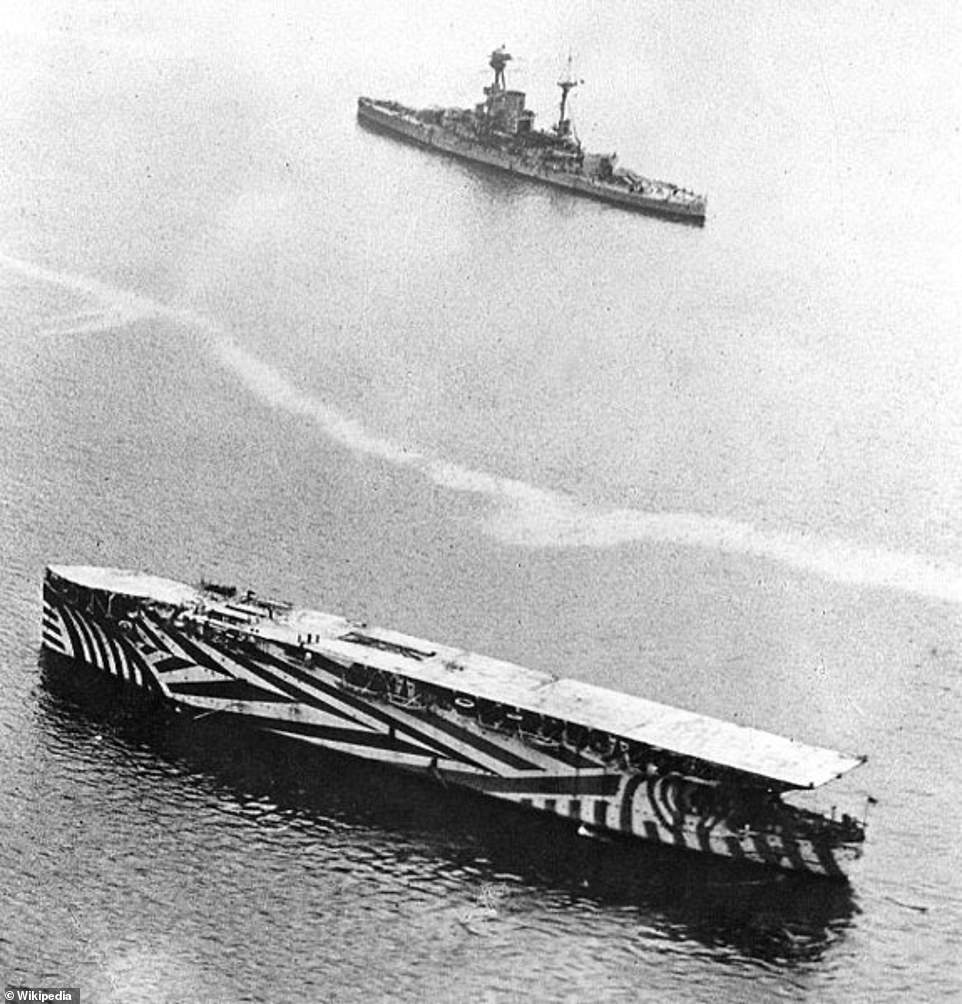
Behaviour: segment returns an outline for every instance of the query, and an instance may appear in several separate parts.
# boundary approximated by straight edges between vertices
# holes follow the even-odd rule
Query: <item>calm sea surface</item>
[[[0,25],[0,973],[5,982],[81,986],[85,1001],[385,1000],[936,1001],[962,994],[962,338],[960,334],[959,17],[955,3],[673,4],[588,4],[5,4]],[[49,561],[133,566],[193,582],[202,575],[870,757],[823,797],[857,813],[873,793],[866,857],[850,888],[739,871],[691,856],[583,842],[554,827],[350,765],[177,728],[39,658],[41,569]],[[569,47],[581,78],[572,113],[588,148],[617,150],[624,164],[709,194],[709,220],[703,231],[632,215],[429,155],[356,127],[357,94],[468,106],[487,81],[486,53],[504,42],[517,57],[508,74],[547,121]]]

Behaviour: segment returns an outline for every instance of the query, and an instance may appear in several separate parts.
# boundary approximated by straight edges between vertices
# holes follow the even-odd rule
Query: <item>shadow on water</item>
[[[271,737],[239,733],[217,714],[198,720],[145,701],[140,693],[62,657],[45,653],[39,658],[44,687],[40,692],[40,721],[64,742],[89,750],[95,732],[107,741],[96,748],[107,759],[117,750],[145,754],[166,774],[184,777],[201,791],[243,804],[257,798],[276,807],[277,826],[292,814],[311,828],[347,827],[352,841],[411,848],[439,874],[464,875],[466,871],[491,884],[509,879],[530,889],[549,891],[572,903],[600,910],[633,911],[640,923],[675,941],[693,940],[708,947],[779,965],[815,961],[844,934],[857,910],[849,885],[759,868],[635,841],[590,839],[578,836],[570,822],[538,815],[386,768]]]

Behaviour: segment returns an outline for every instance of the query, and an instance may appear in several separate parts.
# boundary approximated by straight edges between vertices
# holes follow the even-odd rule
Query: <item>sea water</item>
[[[0,30],[0,336],[4,371],[0,407],[0,773],[0,968],[7,983],[80,986],[87,1000],[748,1000],[944,999],[959,992],[962,642],[962,403],[959,330],[958,17],[951,4],[676,5],[424,4],[405,6],[11,5]],[[867,765],[824,792],[823,805],[860,813],[873,794],[863,866],[849,887],[749,872],[670,851],[604,845],[385,775],[176,726],[39,658],[40,584],[45,563],[111,563],[196,582],[200,575],[869,757]],[[507,75],[548,125],[569,50],[579,80],[570,111],[588,149],[618,152],[623,164],[709,195],[704,230],[638,216],[407,147],[356,126],[357,95],[470,107],[488,81],[487,53],[504,42],[514,56]]]

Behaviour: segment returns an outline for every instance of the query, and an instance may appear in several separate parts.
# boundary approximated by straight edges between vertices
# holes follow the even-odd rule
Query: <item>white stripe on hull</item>
[[[97,663],[93,657],[89,644],[86,639],[85,632],[80,629],[78,625],[78,614],[69,608],[63,608],[63,616],[69,627],[72,627],[79,641],[81,651],[77,655],[84,662],[96,668],[104,668]]]
[[[267,722],[313,725],[331,728],[358,728],[339,716],[310,706],[293,702],[286,704],[268,701],[226,699],[189,694],[180,694],[175,692],[171,696],[177,703],[194,711],[244,715],[263,719]],[[385,726],[381,731],[363,730],[366,734],[389,735],[388,730]]]
[[[354,691],[345,692],[336,673],[317,666],[305,667],[276,652],[259,662],[255,650],[243,656],[285,686],[276,685],[207,640],[191,636],[186,640],[223,672],[196,664],[170,628],[152,622],[148,625],[168,650],[159,651],[137,630],[126,640],[134,642],[170,700],[201,717],[217,713],[248,716],[259,730],[359,758],[439,775],[448,782],[507,801],[581,821],[596,829],[631,834],[643,839],[718,856],[822,874],[840,874],[839,862],[860,855],[857,846],[816,847],[810,838],[732,830],[723,819],[706,819],[684,809],[686,780],[669,776],[650,779],[596,767],[576,769],[513,735],[482,728],[477,722],[453,712],[435,712],[435,721],[380,699],[369,711],[354,705],[365,700]],[[105,627],[74,608],[56,608],[44,603],[43,644],[53,651],[71,655],[113,676],[142,687],[148,682]],[[277,701],[175,693],[168,688],[180,684],[223,684],[229,687],[233,680],[278,695]],[[618,787],[609,794],[598,794],[604,778],[618,775]],[[190,663],[165,672],[157,668],[173,656]],[[495,778],[507,790],[491,790],[484,778]],[[337,730],[337,735],[310,734],[309,728]],[[70,638],[75,637],[82,651],[74,652]],[[477,744],[490,744],[492,753],[477,748]],[[576,791],[558,793],[569,783]],[[588,795],[577,790],[579,784],[593,792]],[[304,679],[309,672],[317,683]],[[465,775],[478,778],[476,786]]]
[[[223,675],[202,666],[193,665],[185,668],[170,671],[158,670],[164,681],[168,686],[180,683],[202,683],[226,680]]]
[[[412,731],[459,753],[480,766],[499,773],[505,767],[501,760],[484,752],[394,705],[378,706],[378,714],[371,714],[358,708],[345,697],[306,682],[293,672],[303,667],[281,664],[272,663],[266,669],[302,694],[313,697],[346,716],[326,713],[300,701],[292,704],[218,699],[172,692],[167,687],[179,680],[187,682],[224,679],[212,670],[194,663],[190,667],[157,674],[168,696],[179,703],[203,711],[221,711],[227,713],[247,713],[280,721],[298,721],[335,727],[364,727],[372,734],[387,735],[389,727],[380,716],[389,717],[399,738],[409,745],[422,746],[428,759],[441,754],[412,735]],[[259,675],[249,671],[205,639],[191,636],[190,642],[232,677],[286,696],[286,691],[274,687]],[[151,628],[163,642],[169,653],[152,653],[147,658],[158,664],[171,655],[190,661],[188,651],[178,644],[174,633],[151,623]],[[331,688],[340,688],[340,680],[332,674],[315,667],[312,673]],[[525,757],[533,761],[541,761],[554,767],[557,762],[533,750],[525,750]],[[457,760],[457,766],[461,771],[476,772],[480,768]]]
[[[410,753],[345,741],[336,741],[325,738],[288,732],[281,728],[269,728],[265,730],[286,738],[298,740],[357,758],[422,770],[441,769],[464,770],[463,763],[443,759],[429,753],[419,754]]]
[[[72,651],[68,647],[59,637],[44,631],[42,634],[42,642],[44,646],[54,651],[58,654],[65,655],[72,655]]]
[[[706,853],[692,822],[687,829],[673,830],[667,827],[652,813],[634,809],[631,829],[626,831],[617,826],[621,805],[620,796],[611,798],[588,795],[530,794],[511,792],[487,791],[486,794],[540,811],[582,821],[597,830],[631,834],[644,840],[700,853]],[[722,832],[712,832],[708,837],[711,854],[717,856],[822,875],[837,875],[842,868],[841,862],[855,861],[861,853],[854,848],[836,848],[828,852],[839,870],[826,868],[810,840],[800,839],[789,849],[778,834],[736,834],[724,827]],[[605,816],[605,825],[599,825],[599,803]],[[734,838],[741,853],[735,853],[728,842]],[[762,841],[768,852],[763,853],[757,845]]]

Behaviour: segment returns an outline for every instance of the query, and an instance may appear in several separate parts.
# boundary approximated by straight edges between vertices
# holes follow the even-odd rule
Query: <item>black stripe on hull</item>
[[[155,694],[166,697],[166,693],[157,678],[155,674],[141,654],[130,641],[122,637],[118,637],[118,643],[131,664],[136,666],[139,670],[146,689]]]
[[[182,632],[176,633],[169,631],[170,640],[183,650],[186,655],[198,665],[226,679],[232,679],[231,674],[221,665],[200,648]],[[163,630],[155,626],[158,631]]]
[[[97,624],[102,635],[110,655],[118,666],[126,668],[131,680],[146,687],[146,679],[136,666],[127,659],[121,647],[113,636],[112,630],[105,625]]]
[[[339,684],[340,665],[318,658],[312,670],[243,642],[220,650],[215,641],[205,640],[225,665],[165,622],[141,633],[142,621],[132,639],[122,632],[114,620],[104,622],[73,607],[62,608],[51,602],[51,612],[42,615],[43,645],[121,679],[172,697],[202,697],[225,702],[250,701],[263,715],[221,708],[240,724],[254,730],[307,739],[340,754],[377,761],[376,753],[416,759],[412,769],[428,771],[454,784],[488,795],[506,797],[534,808],[557,813],[646,839],[723,857],[840,878],[845,876],[829,841],[800,840],[789,825],[780,834],[754,832],[741,838],[732,834],[725,819],[695,817],[679,778],[648,780],[647,793],[653,820],[646,805],[634,804],[646,779],[643,774],[552,772],[477,734],[472,720],[432,716],[423,724],[511,769],[525,771],[526,777],[501,776],[418,728],[417,712],[384,710],[343,689]],[[296,701],[343,720],[344,727],[283,719],[270,711],[270,705],[289,705]],[[200,666],[220,677],[211,681],[184,681],[162,686],[154,673]],[[165,656],[153,667],[137,648],[136,635],[150,639]],[[538,754],[567,764],[572,758],[587,763],[571,751],[558,747],[537,747]],[[431,766],[437,758],[474,765],[484,774]],[[232,663],[280,692],[268,690],[231,673]],[[178,645],[194,662],[173,655],[163,638],[170,631],[169,643]],[[366,720],[357,721],[343,708],[354,710]],[[332,705],[313,694],[330,695]],[[280,677],[281,672],[302,686]],[[406,738],[424,741],[422,747]]]
[[[230,711],[231,721],[237,720],[243,725],[257,730],[274,732],[278,731],[294,736],[302,736],[331,742],[337,744],[345,744],[422,757],[428,763],[436,757],[432,751],[407,743],[388,733],[377,733],[362,729],[351,729],[238,713]]]
[[[362,700],[351,694],[332,681],[328,682],[315,673],[307,672],[292,662],[258,650],[256,657],[257,661],[283,671],[308,688],[313,688],[345,705],[353,710],[390,726],[408,729],[408,725],[400,723],[377,707]],[[321,670],[336,678],[340,669],[337,665],[322,659],[317,659],[322,665]],[[351,718],[348,714],[341,710],[342,717]]]
[[[442,775],[453,783],[462,784],[488,793],[562,795],[574,797],[591,795],[611,796],[616,793],[621,778],[617,775],[577,776],[573,774],[568,776],[546,775],[522,777],[503,777],[495,775],[478,776],[445,769]]]
[[[824,870],[826,875],[833,877],[841,877],[845,874],[835,860],[834,856],[831,849],[813,841],[813,849],[819,862]]]
[[[319,700],[295,686],[265,670],[250,659],[233,651],[222,654],[237,665],[276,689],[279,693],[264,691],[271,696],[254,698],[258,700],[270,700],[281,703],[300,703],[363,728],[363,724],[339,709]],[[194,658],[194,662],[186,661],[178,656],[169,655],[158,662],[158,672],[167,672],[196,666],[212,671],[221,678],[220,682],[226,685],[237,684],[259,689],[255,685],[233,676],[222,666],[200,649],[198,645],[179,632],[170,636],[169,642],[178,646],[188,655]],[[169,647],[158,632],[157,640],[163,651],[169,652]],[[168,689],[173,692],[177,685],[168,685]]]
[[[685,836],[684,820],[684,816],[679,814],[671,830],[673,840],[676,846],[685,849],[689,846]]]
[[[168,683],[167,687],[171,694],[207,697],[232,701],[252,701],[288,704],[294,703],[290,697],[251,684],[243,680],[233,679],[231,680],[191,681]]]
[[[602,765],[595,761],[591,760],[570,749],[560,746],[541,746],[535,743],[535,747],[540,753],[574,769],[597,769]]]
[[[652,842],[659,843],[661,842],[661,836],[657,824],[651,820],[645,820],[643,825],[644,831],[644,838]]]
[[[94,628],[88,624],[84,615],[79,612],[75,612],[78,629],[89,645],[95,660],[94,664],[106,671],[123,679],[127,679],[122,667],[114,667],[108,658],[104,647]]]
[[[728,850],[729,856],[735,860],[742,860],[747,856],[739,838],[734,836],[729,836],[725,838],[725,844]]]
[[[154,664],[155,670],[160,673],[166,673],[194,667],[196,664],[192,661],[171,655],[165,657]]]
[[[633,803],[636,791],[645,781],[644,775],[638,774],[632,776],[627,780],[622,797],[620,815],[620,826],[621,830],[628,833],[632,832]]]
[[[89,665],[93,665],[86,648],[83,645],[73,617],[65,607],[60,612],[62,620],[65,626],[74,657],[83,662]]]
[[[789,824],[784,827],[782,832],[783,854],[790,862],[792,868],[796,870],[806,870],[806,866],[803,859],[799,845],[792,829]]]
[[[55,637],[43,634],[42,641],[43,646],[60,655],[67,656],[72,655],[68,650],[65,642],[61,640],[59,636]]]
[[[673,825],[673,821],[668,815],[660,797],[660,789],[664,787],[665,779],[658,777],[647,778],[646,791],[649,805],[653,813],[661,825],[670,830]]]
[[[407,734],[419,742],[435,748],[439,755],[451,760],[460,761],[485,771],[490,769],[463,752],[429,735],[409,723],[393,718],[374,705],[366,703],[335,684],[327,682],[267,653],[258,651],[257,658],[276,666],[307,685],[315,688],[365,715]],[[433,718],[430,724],[433,729],[443,732],[456,740],[517,769],[536,770],[541,768],[515,757],[510,753],[463,730],[459,730],[440,718]],[[343,712],[338,712],[344,717],[349,717]],[[282,681],[277,681],[277,685],[281,687]]]
[[[538,771],[545,770],[542,766],[525,759],[511,751],[504,748],[453,723],[439,717],[431,721],[432,726],[459,741],[466,743],[478,752],[501,762],[509,769],[517,771]]]
[[[61,648],[51,645],[54,650],[103,672],[136,685],[141,684],[147,690],[159,694],[164,693],[144,660],[130,642],[110,625],[99,622],[88,624],[82,614],[72,608],[56,608],[67,637],[67,642],[60,642]],[[52,639],[44,639],[48,646]],[[134,670],[134,666],[139,673],[139,679]]]
[[[259,663],[269,662],[288,672],[288,665],[258,650],[256,662],[252,653],[244,656],[232,651],[230,657],[240,667],[285,694],[294,701],[305,704],[316,709],[340,718],[359,727],[365,727],[363,723],[343,710],[320,700],[316,696],[281,678]],[[388,720],[385,724],[394,724]]]
[[[256,648],[244,654],[234,651],[224,654],[241,668],[281,691],[292,700],[339,718],[360,728],[370,728],[366,724],[338,707],[318,698],[306,690],[283,679],[263,664],[268,664],[293,677],[304,685],[322,693],[397,732],[403,732],[430,749],[428,754],[464,763],[480,770],[488,769],[460,751],[449,746],[345,692],[342,688],[319,679],[318,675],[308,673],[284,660]],[[194,644],[189,642],[182,646],[185,653],[203,655]],[[182,639],[179,633],[170,640],[180,646]],[[205,658],[205,667],[213,660]],[[217,667],[220,673],[225,673],[223,667]],[[283,697],[279,695],[274,700],[283,701]],[[431,722],[437,728],[438,722]]]
[[[764,834],[755,834],[752,839],[753,846],[758,854],[766,864],[778,866],[782,856],[772,848]]]
[[[169,649],[158,634],[154,626],[145,617],[141,617],[137,623],[137,628],[142,635],[150,644],[155,650],[164,652],[169,654]]]
[[[710,832],[707,826],[699,824],[696,829],[697,838],[702,851],[706,853],[712,853],[712,848],[710,838]]]

